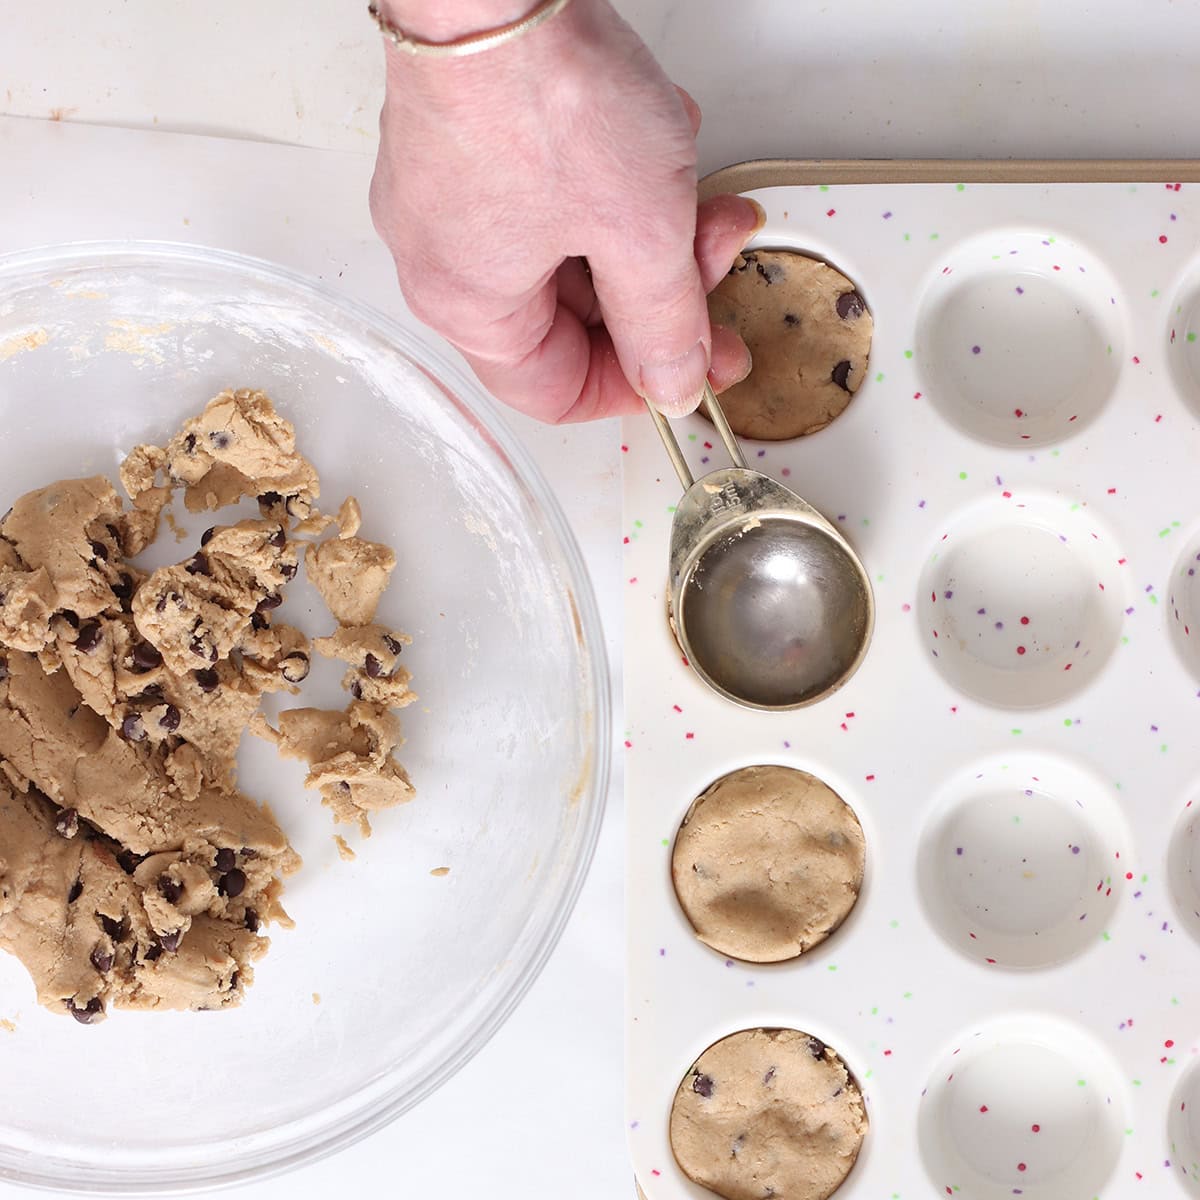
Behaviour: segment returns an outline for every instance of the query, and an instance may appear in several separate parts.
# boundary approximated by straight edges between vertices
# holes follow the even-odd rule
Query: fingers
[[[702,287],[706,293],[710,292],[729,270],[745,245],[765,225],[766,213],[755,201],[735,195],[723,194],[708,199],[698,207],[694,252],[700,271]]]
[[[677,85],[673,85],[685,109],[692,129],[693,136],[698,135],[702,122],[702,114],[699,105],[687,91]]]

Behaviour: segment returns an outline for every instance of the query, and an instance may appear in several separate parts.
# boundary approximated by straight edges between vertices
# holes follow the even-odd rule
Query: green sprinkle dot
[[[965,183],[957,183],[956,186],[956,191],[961,192],[965,191]]]
[[[1019,727],[1011,729],[1011,734],[1015,736],[1021,735],[1022,731]]]
[[[1129,645],[1129,638],[1127,635],[1123,635],[1121,639],[1121,645]]]
[[[1111,936],[1108,931],[1104,931],[1101,935],[1103,940],[1107,942],[1112,941]]]
[[[868,1070],[863,1078],[870,1079],[873,1074],[873,1070]]]
[[[688,433],[688,440],[693,442],[697,440],[697,434],[693,433]]]
[[[876,583],[884,583],[884,575],[880,574],[876,576]],[[866,523],[868,522],[863,522]]]
[[[823,194],[829,191],[829,185],[819,185],[819,189]]]
[[[938,240],[939,234],[935,232],[930,234],[930,240]]]
[[[910,234],[906,232],[903,236],[903,240],[907,242],[911,240]]]
[[[967,472],[963,471],[960,471],[959,476],[959,480],[967,480],[968,476]]]
[[[871,1008],[871,1015],[873,1016],[878,1015],[879,1010],[877,1006]]]
[[[911,992],[904,992],[902,998],[906,999],[910,999],[914,993]]]
[[[1086,1079],[1077,1079],[1077,1087],[1086,1087]]]
[[[674,514],[676,511],[676,505],[669,505],[666,510],[668,514]]]
[[[1021,819],[1019,815],[1013,815],[1013,824],[1020,824]]]
[[[643,528],[643,521],[635,519],[634,524],[635,528]]]
[[[1073,723],[1072,718],[1065,718],[1064,721],[1064,727],[1071,727]]]
[[[899,927],[899,921],[894,919],[889,922],[890,927],[894,929]]]
[[[910,349],[904,351],[904,357],[907,359],[913,359],[913,351]]]
[[[1158,535],[1160,539],[1169,536],[1171,531],[1169,527],[1160,530]]]
[[[1162,744],[1160,747],[1160,752],[1164,753],[1168,750],[1167,744]]]
[[[882,382],[885,378],[884,373],[881,372],[876,375],[875,381],[878,383]]]
[[[831,972],[836,972],[838,969],[835,964],[830,964],[827,969]]]
[[[1111,344],[1106,346],[1106,351],[1109,356],[1110,355],[1112,354],[1112,348]]]
[[[1050,244],[1054,244],[1056,242],[1056,238],[1052,236],[1049,236],[1047,240]]]
[[[1144,884],[1147,883],[1149,878],[1148,874],[1142,874],[1140,882]]]
[[[1131,1136],[1133,1133],[1133,1129],[1128,1127],[1125,1131],[1126,1136]]]
[[[1178,1006],[1180,1002],[1177,997],[1173,996],[1171,998],[1171,1004],[1174,1006]]]
[[[1187,333],[1186,337],[1187,343],[1194,343],[1197,338],[1197,334],[1193,331]]]
[[[1158,605],[1158,599],[1156,594],[1151,593],[1149,596],[1149,602],[1153,605]]]
[[[1159,289],[1153,289],[1150,294],[1152,298],[1157,298],[1160,294]]]
[[[1061,452],[1059,449],[1054,449],[1050,452],[1052,457],[1058,457]]]
[[[669,838],[663,838],[661,842],[662,846],[666,847],[669,846]]]
[[[1142,1087],[1142,1081],[1139,1079],[1133,1079],[1132,1082],[1133,1086],[1138,1087]]]

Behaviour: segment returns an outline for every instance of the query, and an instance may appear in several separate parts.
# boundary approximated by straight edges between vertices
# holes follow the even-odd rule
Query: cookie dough
[[[723,776],[692,803],[676,838],[672,859],[672,874],[678,900],[700,939],[724,955],[751,962],[780,962],[800,955],[826,939],[844,921],[857,899],[864,875],[865,849],[863,832],[854,811],[826,784],[806,772],[780,766],[753,766]]]
[[[0,522],[0,946],[18,955],[34,980],[40,1003],[91,1025],[113,1008],[212,1009],[238,1004],[268,943],[259,930],[269,922],[291,925],[280,899],[284,880],[301,862],[274,816],[236,788],[236,759],[240,738],[269,692],[296,693],[309,673],[313,650],[305,633],[275,618],[303,558],[296,531],[333,524],[315,509],[319,477],[295,447],[294,431],[260,391],[223,392],[164,447],[138,446],[120,468],[129,509],[104,477],[62,481],[20,497]],[[280,718],[279,746],[310,761],[309,785],[322,791],[338,819],[366,821],[366,813],[411,799],[414,789],[392,752],[402,741],[393,710],[415,700],[397,657],[410,638],[370,623],[395,557],[388,548],[354,538],[363,518],[356,500],[348,497],[337,514],[342,570],[364,565],[364,590],[333,615],[367,615],[322,641],[322,651],[350,663],[344,685],[354,696],[346,713],[296,709]],[[212,526],[185,560],[147,573],[129,560],[153,540],[170,497],[180,488],[193,511],[256,496],[262,518]],[[337,583],[354,592],[354,578]]]
[[[340,625],[359,626],[371,623],[374,619],[378,605],[388,585],[389,578],[396,565],[395,554],[389,547],[353,536],[340,535],[321,543],[308,545],[305,562],[307,575]]]
[[[730,1200],[825,1200],[838,1189],[854,1165],[869,1124],[859,1088],[836,1053],[816,1037],[791,1029],[754,1029],[733,1034],[707,1049],[679,1085],[670,1116],[670,1141],[678,1165],[695,1182]]]
[[[393,750],[402,742],[397,719],[382,705],[353,700],[345,713],[310,708],[285,710],[279,716],[277,730],[260,713],[250,726],[254,733],[273,742],[283,757],[305,761],[310,767],[304,786],[320,791],[323,803],[331,809],[336,823],[357,823],[364,836],[371,835],[369,813],[409,801],[415,793],[409,777],[393,756]]]
[[[710,320],[736,330],[751,351],[753,367],[746,379],[722,393],[721,404],[732,429],[740,436],[765,440],[792,439],[819,431],[841,414],[864,379],[873,332],[873,318],[853,284],[829,265],[795,252],[758,250],[739,256],[731,270],[708,297]]]

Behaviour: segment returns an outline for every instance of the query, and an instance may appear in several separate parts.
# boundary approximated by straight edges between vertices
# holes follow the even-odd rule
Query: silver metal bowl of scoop
[[[652,407],[650,411],[685,491],[673,519],[670,554],[670,616],[678,641],[692,669],[717,693],[746,707],[767,710],[788,710],[812,704],[832,694],[854,674],[865,656],[874,625],[874,597],[863,563],[838,530],[807,502],[767,476],[747,468],[740,448],[710,387],[703,403],[734,464],[694,481],[666,419]]]

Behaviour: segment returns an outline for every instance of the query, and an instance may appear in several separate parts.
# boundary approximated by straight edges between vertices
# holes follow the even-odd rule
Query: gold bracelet
[[[368,11],[383,35],[399,49],[415,57],[448,58],[468,56],[488,50],[522,36],[550,19],[567,7],[571,0],[544,0],[525,16],[508,24],[448,42],[436,43],[415,39],[385,17],[375,1],[371,0]]]

